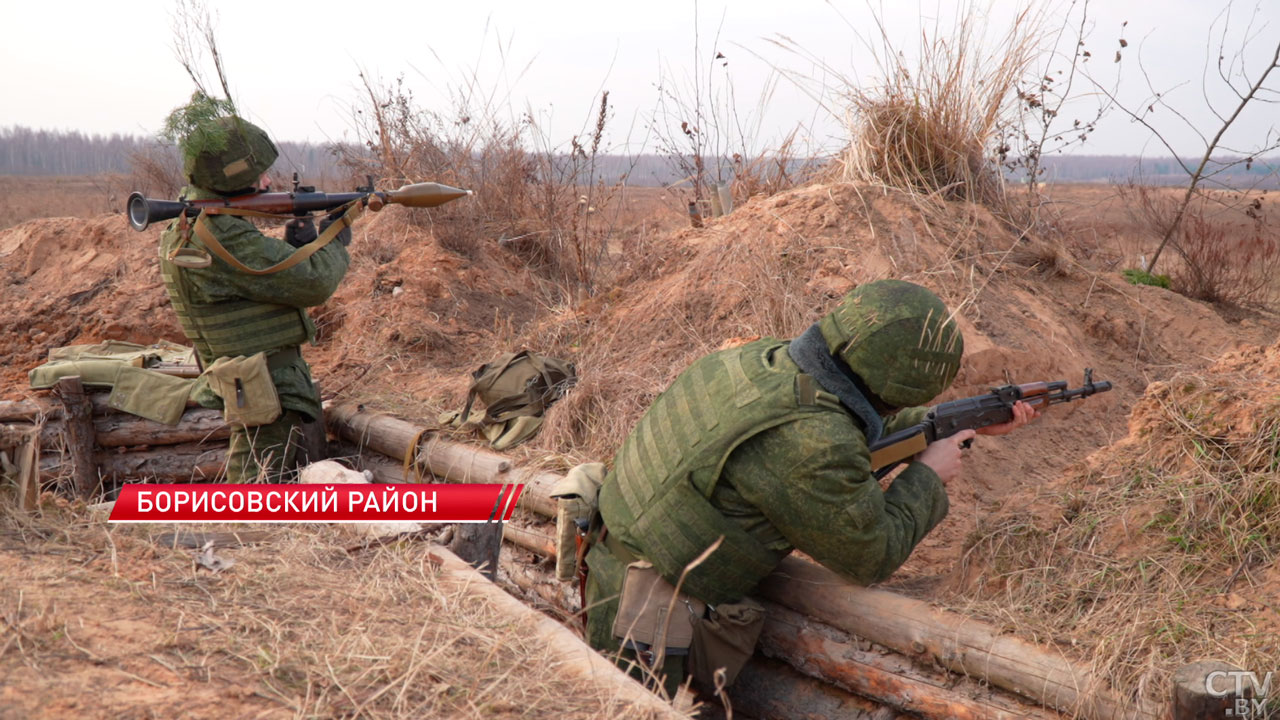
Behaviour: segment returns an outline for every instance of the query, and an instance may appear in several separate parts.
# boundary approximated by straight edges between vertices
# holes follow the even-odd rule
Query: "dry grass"
[[[496,242],[547,281],[536,288],[550,305],[592,293],[601,283],[610,243],[617,229],[610,219],[609,206],[624,193],[627,177],[604,179],[597,170],[596,161],[602,152],[611,111],[606,90],[596,101],[593,124],[564,148],[554,147],[527,113],[516,112],[481,86],[474,73],[450,88],[452,107],[442,112],[421,107],[401,82],[382,85],[362,75],[368,102],[356,112],[356,130],[363,139],[364,150],[336,146],[343,163],[356,175],[370,174],[390,187],[405,182],[436,181],[474,190],[474,196],[436,210],[414,213],[421,225],[429,227],[443,247],[471,257],[478,241]]]
[[[165,717],[352,717],[368,718],[617,717],[625,712],[610,694],[559,674],[555,657],[529,640],[527,623],[499,613],[465,588],[438,582],[422,541],[347,551],[350,538],[329,527],[282,527],[266,545],[216,551],[236,563],[217,575],[195,566],[191,552],[158,547],[148,539],[164,529],[158,526],[107,526],[65,506],[46,504],[43,516],[0,518],[0,567],[7,579],[0,591],[0,663],[6,683],[5,705],[25,717],[118,717],[120,713]]]
[[[1204,374],[1183,374],[1151,385],[1132,415],[1130,438],[1090,459],[1089,466],[1067,474],[1057,488],[1028,507],[1010,508],[981,523],[965,556],[966,597],[979,599],[972,608],[997,618],[1019,632],[1077,650],[1118,687],[1147,697],[1168,698],[1168,677],[1183,663],[1218,658],[1261,673],[1272,669],[1280,651],[1280,577],[1273,571],[1280,549],[1280,381],[1280,346],[1229,355]]]
[[[878,42],[868,43],[877,57],[879,77],[869,88],[855,78],[841,78],[850,143],[832,164],[830,178],[882,184],[930,197],[970,200],[1003,211],[1005,198],[1003,180],[994,152],[1002,124],[1008,124],[1015,110],[1019,84],[1038,54],[1040,22],[1029,8],[1017,16],[993,51],[984,50],[982,27],[986,21],[975,6],[967,3],[958,13],[955,27],[922,32],[913,62],[892,43],[882,24]]]

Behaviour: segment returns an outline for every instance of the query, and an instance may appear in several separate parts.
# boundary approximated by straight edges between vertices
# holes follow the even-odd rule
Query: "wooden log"
[[[452,552],[478,569],[489,580],[495,580],[503,535],[503,522],[485,522],[483,523],[459,523],[455,526],[449,548]]]
[[[325,409],[325,420],[331,432],[353,443],[360,448],[369,448],[394,459],[401,460],[415,452],[425,429],[421,427],[386,414],[365,409],[363,405],[348,402],[328,405]]]
[[[511,553],[506,553],[500,561],[501,574],[500,579],[510,582],[522,591],[523,595],[536,603],[540,609],[553,615],[572,628],[582,628],[582,621],[578,606],[577,587],[555,580],[552,573],[525,562],[514,559]]]
[[[578,636],[555,620],[533,610],[485,579],[464,561],[441,546],[431,546],[427,558],[440,572],[440,585],[446,588],[464,588],[468,593],[480,596],[490,605],[516,622],[529,628],[530,635],[557,657],[557,671],[575,676],[607,691],[615,696],[617,705],[601,714],[608,717],[624,717],[647,716],[687,720],[685,715],[676,712],[673,708],[632,679],[601,655],[585,644]]]
[[[226,447],[213,447],[187,444],[166,447],[162,449],[130,452],[98,451],[93,455],[102,479],[117,481],[148,479],[165,482],[212,482],[224,475]],[[43,479],[53,479],[63,475],[69,468],[65,467],[61,458],[56,456],[45,456],[40,461],[40,474]]]
[[[339,403],[326,408],[325,417],[331,432],[361,448],[369,448],[395,459],[402,459],[411,453],[426,470],[451,482],[466,483],[514,482],[526,485],[516,506],[549,517],[554,516],[556,503],[550,496],[550,487],[562,477],[558,474],[533,470],[513,469],[510,460],[499,454],[448,440],[427,432],[426,428],[385,414],[371,411],[355,403]]]
[[[758,648],[764,654],[784,661],[808,675],[906,712],[932,717],[959,720],[1015,720],[1019,718],[1046,720],[1059,717],[1056,713],[1031,707],[996,694],[916,666],[905,657],[876,650],[864,642],[863,647],[843,633],[773,603],[766,603],[767,617]]]
[[[116,411],[101,415],[93,421],[97,434],[97,444],[102,447],[141,446],[161,446],[226,440],[230,435],[231,428],[223,420],[222,411],[206,408],[194,408],[186,410],[179,423],[172,426]]]
[[[874,702],[803,674],[783,662],[757,655],[743,667],[734,685],[728,692],[731,706],[735,717],[742,715],[759,718],[803,718],[807,720],[867,720],[881,707]]]
[[[91,408],[79,376],[69,376],[59,379],[56,388],[63,407],[63,421],[66,434],[65,444],[70,465],[70,474],[77,497],[88,499],[97,494],[101,484],[94,458],[95,432]]]
[[[39,465],[40,459],[40,445],[38,429],[34,426],[0,426],[4,431],[4,445],[11,451],[8,455],[17,476],[17,504],[23,511],[34,511],[39,505],[40,481]]]
[[[503,540],[547,558],[555,558],[555,542],[549,534],[530,528],[520,527],[509,522],[504,524],[503,533]]]
[[[946,668],[1014,692],[1043,705],[1096,720],[1154,720],[1161,714],[1150,703],[1129,701],[1111,690],[1104,681],[1055,651],[1004,634],[988,624],[953,613],[935,610],[926,603],[887,592],[856,586],[819,565],[790,556],[758,587],[761,597],[816,618],[846,632],[887,647],[926,664],[934,661]]]
[[[34,422],[39,419],[54,420],[62,417],[62,408],[60,403],[38,400],[8,401],[0,401],[0,422]],[[109,393],[95,388],[88,388],[85,392],[91,404],[95,416],[115,414],[119,412],[108,405]],[[187,408],[200,408],[198,404],[188,400]]]
[[[1255,705],[1257,690],[1253,682],[1253,676],[1228,663],[1217,661],[1203,661],[1183,666],[1176,671],[1173,677],[1172,720],[1220,720],[1224,718],[1267,718],[1265,697]]]
[[[0,423],[17,422],[34,422],[39,419],[47,418],[56,413],[60,415],[59,409],[47,403],[28,400],[22,401],[0,401]]]

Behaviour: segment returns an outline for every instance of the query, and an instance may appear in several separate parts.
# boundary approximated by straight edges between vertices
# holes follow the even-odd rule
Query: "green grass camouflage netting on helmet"
[[[197,91],[189,103],[174,110],[167,119],[162,135],[178,143],[183,157],[184,173],[193,186],[217,192],[232,192],[253,186],[260,175],[269,169],[279,155],[276,147],[262,129],[236,115],[234,107],[230,101],[211,98]]]
[[[896,407],[908,407],[926,404],[949,386],[958,371],[963,351],[963,340],[960,330],[944,304],[934,293],[921,286],[898,280],[883,280],[861,286],[846,295],[839,306],[820,321],[820,328],[831,352],[843,360],[882,401]]]

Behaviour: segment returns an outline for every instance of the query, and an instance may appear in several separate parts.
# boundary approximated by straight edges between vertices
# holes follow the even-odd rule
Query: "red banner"
[[[467,522],[503,522],[510,519],[523,488],[523,484],[345,484],[323,485],[291,484],[125,484],[112,510],[109,522],[384,522],[399,521],[448,523]]]

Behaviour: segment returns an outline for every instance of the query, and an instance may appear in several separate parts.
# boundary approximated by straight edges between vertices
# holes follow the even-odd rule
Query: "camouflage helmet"
[[[903,407],[923,405],[946,389],[957,374],[963,352],[963,340],[960,330],[944,304],[935,294],[922,286],[899,280],[882,280],[860,286],[849,293],[833,311],[821,319],[819,326],[830,352],[841,359],[862,379],[869,390],[890,406]]]
[[[225,193],[248,188],[254,185],[259,177],[270,168],[278,156],[277,148],[262,128],[235,116],[224,116],[210,119],[198,125],[182,139],[180,144],[184,165],[184,173],[191,184],[199,188]]]

